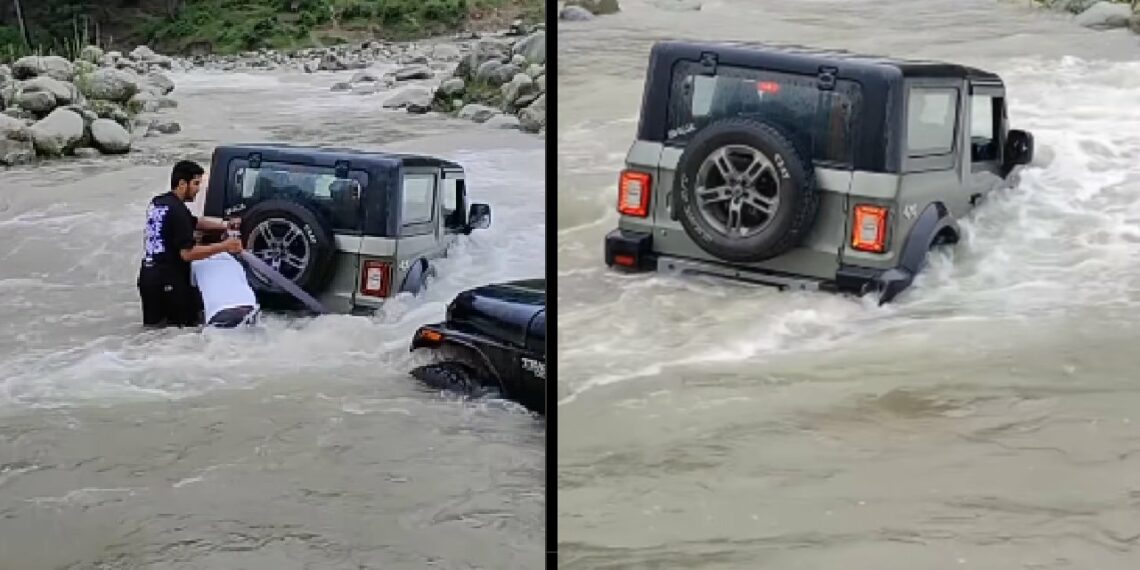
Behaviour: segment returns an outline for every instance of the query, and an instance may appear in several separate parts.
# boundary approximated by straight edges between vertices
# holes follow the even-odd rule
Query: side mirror
[[[1011,167],[1018,165],[1025,165],[1032,162],[1034,155],[1034,139],[1031,133],[1021,130],[1010,130],[1006,141],[1005,150],[1005,160],[1007,167]]]
[[[485,229],[489,227],[491,223],[491,210],[489,205],[481,203],[473,203],[470,207],[468,217],[468,230],[481,229]]]

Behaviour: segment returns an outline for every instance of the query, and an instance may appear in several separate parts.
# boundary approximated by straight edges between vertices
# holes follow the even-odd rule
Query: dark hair
[[[171,180],[171,189],[177,188],[179,181],[185,181],[188,183],[195,177],[204,174],[204,170],[198,163],[191,161],[184,160],[176,163],[172,169]]]

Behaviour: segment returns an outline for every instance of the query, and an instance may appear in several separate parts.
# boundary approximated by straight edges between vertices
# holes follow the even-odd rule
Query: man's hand
[[[236,238],[229,238],[219,244],[222,246],[222,251],[235,254],[241,253],[243,250],[243,246],[240,240]]]

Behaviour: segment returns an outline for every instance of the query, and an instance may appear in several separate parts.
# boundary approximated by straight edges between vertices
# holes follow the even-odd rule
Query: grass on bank
[[[0,26],[0,62],[32,54],[55,54],[73,58],[87,42],[107,48],[131,49],[136,45],[145,44],[162,53],[204,53],[227,54],[264,48],[286,50],[326,46],[372,38],[395,40],[411,40],[460,30],[468,27],[501,26],[518,17],[529,22],[543,21],[545,17],[545,0],[187,0],[177,17],[137,10],[121,9],[120,37],[82,38],[88,34],[86,26],[62,25],[57,22],[35,35],[39,41],[30,49],[26,49],[15,26]],[[35,21],[28,24],[35,30]]]

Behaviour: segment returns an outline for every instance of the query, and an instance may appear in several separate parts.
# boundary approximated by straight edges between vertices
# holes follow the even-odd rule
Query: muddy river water
[[[121,158],[61,162],[0,172],[0,543],[0,568],[41,569],[540,568],[545,518],[545,424],[518,406],[494,400],[468,401],[427,390],[410,378],[408,344],[416,326],[443,318],[446,303],[460,290],[487,282],[544,276],[544,154],[542,138],[434,116],[380,110],[381,97],[329,92],[329,86],[353,73],[306,75],[298,72],[222,73],[173,73],[179,107],[166,113],[183,125],[182,133],[140,141],[136,152]],[[258,333],[202,334],[191,331],[143,331],[135,285],[147,200],[168,186],[170,165],[184,156],[207,164],[215,144],[260,141],[322,144],[431,153],[466,165],[471,199],[492,204],[493,226],[461,241],[423,297],[398,299],[376,318],[330,316],[296,321],[270,316]]]
[[[772,569],[1135,568],[1140,559],[1140,381],[1136,348],[1140,342],[1140,37],[1125,30],[1099,32],[1077,27],[1069,17],[995,0],[709,0],[699,12],[673,13],[647,0],[625,0],[620,14],[560,27],[558,145],[559,413],[559,567],[569,569]],[[965,239],[891,306],[822,293],[787,292],[668,277],[615,275],[602,264],[602,236],[616,225],[616,178],[634,134],[648,48],[656,40],[685,38],[779,41],[899,56],[945,58],[999,72],[1007,80],[1012,125],[1035,133],[1039,157],[1016,189],[994,196],[965,223]]]

